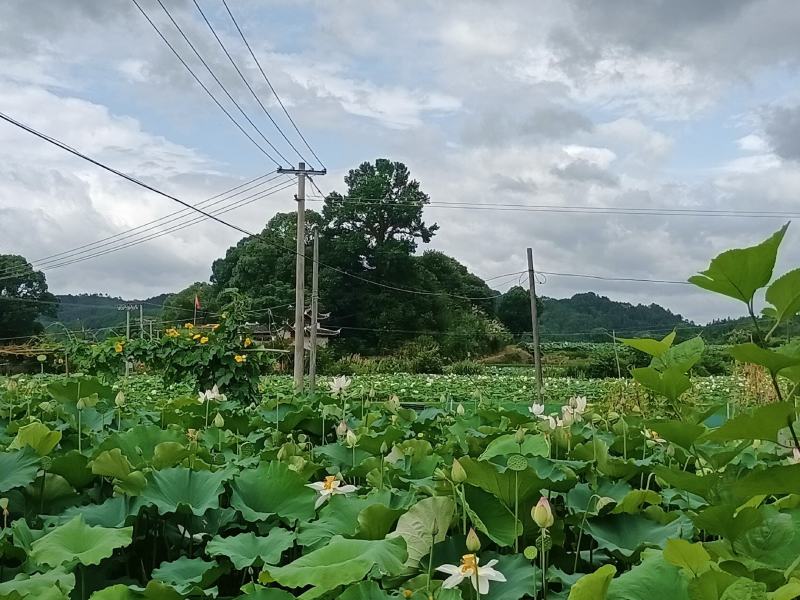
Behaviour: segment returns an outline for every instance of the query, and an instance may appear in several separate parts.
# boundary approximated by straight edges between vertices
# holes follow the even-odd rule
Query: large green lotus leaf
[[[609,586],[611,581],[616,573],[616,568],[612,565],[604,565],[592,573],[585,575],[576,581],[570,590],[568,600],[606,600]]]
[[[516,434],[506,434],[498,437],[488,444],[486,449],[480,456],[478,460],[487,461],[498,456],[507,456],[513,454],[521,454],[527,456],[538,456],[545,457],[549,455],[549,445],[543,434],[526,435],[522,445],[516,443]]]
[[[38,422],[34,422],[27,425],[20,427],[15,438],[8,447],[9,450],[21,449],[27,446],[32,448],[39,456],[45,456],[49,454],[61,440],[62,435],[60,431],[52,431],[45,424]]]
[[[46,473],[43,486],[41,476],[25,488],[24,493],[30,503],[35,506],[42,507],[43,514],[57,514],[63,511],[66,507],[74,505],[79,501],[79,496],[66,479],[53,473]]]
[[[248,584],[242,588],[245,593],[235,598],[235,600],[294,600],[295,596],[287,591],[276,588],[267,588],[253,584]]]
[[[751,342],[740,344],[731,347],[730,352],[737,361],[751,363],[763,366],[769,370],[772,375],[777,374],[779,371],[800,365],[800,356],[793,356],[780,352],[764,349]]]
[[[329,540],[336,535],[347,537],[354,536],[358,528],[358,514],[373,503],[367,498],[350,498],[339,495],[332,498],[320,509],[318,518],[308,523],[300,524],[297,538],[300,545],[308,547],[314,547]]]
[[[701,425],[672,420],[668,421],[649,421],[646,426],[658,433],[660,437],[685,449],[689,449],[694,443],[696,439],[706,432],[707,428]]]
[[[123,496],[116,496],[108,498],[100,504],[90,504],[85,506],[75,507],[71,507],[64,511],[59,517],[61,522],[65,522],[81,514],[88,525],[95,525],[112,528],[118,528],[123,526],[130,515],[135,514],[131,507],[131,503],[129,499]]]
[[[753,507],[745,507],[741,508],[735,504],[717,504],[706,508],[691,518],[696,527],[713,535],[721,536],[734,543],[743,534],[762,523],[763,519],[762,513]]]
[[[515,521],[514,514],[493,496],[481,489],[466,484],[464,490],[466,501],[466,510],[471,521],[477,530],[482,532],[500,546],[511,546],[517,536],[521,535],[523,527],[521,521]]]
[[[134,471],[131,464],[118,448],[101,452],[91,463],[92,474],[115,478],[115,490],[131,496],[139,495],[147,484],[147,480],[141,471]]]
[[[87,398],[95,395],[99,398],[108,399],[112,399],[115,394],[111,387],[103,383],[95,377],[91,377],[79,375],[65,381],[53,382],[47,385],[48,393],[56,400],[62,403],[75,405],[79,398]]]
[[[673,368],[680,372],[686,372],[690,369],[701,359],[705,346],[703,339],[698,336],[671,347],[661,355],[653,357],[650,366],[662,371]]]
[[[398,520],[396,532],[405,539],[408,557],[406,565],[416,569],[421,558],[429,553],[434,543],[443,541],[446,537],[452,521],[455,509],[455,503],[452,498],[443,496],[424,498],[414,505],[404,514]]]
[[[710,568],[711,557],[701,543],[691,543],[684,539],[671,539],[666,542],[663,552],[664,559],[671,564],[686,569],[694,578]]]
[[[622,499],[617,501],[617,505],[613,508],[612,513],[617,514],[635,514],[641,512],[643,505],[659,505],[662,499],[660,495],[653,490],[641,489],[630,490]]]
[[[0,583],[0,598],[12,600],[19,598],[30,598],[30,600],[38,600],[42,597],[46,600],[53,600],[63,598],[68,598],[75,585],[75,577],[73,573],[68,573],[59,567],[44,573],[37,573],[30,575],[22,573],[17,574],[13,579]],[[46,595],[54,593],[57,595]]]
[[[662,339],[658,340],[646,338],[615,338],[619,341],[628,346],[643,352],[653,357],[659,357],[665,354],[670,349],[677,333],[673,331]]]
[[[371,456],[371,454],[357,447],[354,454],[352,449],[347,447],[342,444],[335,443],[317,447],[314,450],[315,454],[327,456],[332,462],[340,467],[348,468],[353,468],[354,464],[359,465],[365,460]]]
[[[692,525],[689,520],[682,517],[663,525],[638,515],[609,515],[587,521],[585,531],[597,541],[598,548],[626,558],[631,557],[644,547],[649,546],[663,547],[667,540],[671,538],[679,538],[692,533]]]
[[[257,536],[251,532],[228,537],[217,536],[208,542],[205,552],[211,556],[225,556],[229,558],[236,569],[241,570],[257,563],[262,564],[275,564],[279,562],[283,552],[293,546],[295,537],[294,532],[279,528],[273,528],[266,537]]]
[[[727,587],[720,598],[720,600],[768,600],[767,589],[766,584],[743,577],[739,577]]]
[[[75,517],[70,521],[58,527],[32,543],[31,558],[34,562],[51,567],[57,567],[65,563],[73,564],[94,565],[99,564],[102,560],[111,556],[115,549],[126,546],[131,543],[133,528],[129,527],[119,529],[88,526],[80,515]]]
[[[765,506],[758,509],[764,519],[760,524],[750,529],[733,542],[733,550],[738,554],[757,560],[766,565],[783,570],[789,567],[800,554],[800,528],[800,511],[795,510],[790,513],[782,513],[769,506]]]
[[[710,499],[722,478],[717,474],[712,474],[700,476],[674,468],[670,468],[659,465],[652,468],[656,476],[671,486],[680,490],[686,491],[701,497],[706,500]]]
[[[155,425],[139,425],[127,431],[113,434],[106,439],[100,446],[100,450],[111,450],[117,448],[122,452],[135,469],[140,469],[150,463],[153,459],[156,447],[163,442],[186,442],[186,437],[175,431],[162,429]]]
[[[159,471],[155,471],[150,474],[150,480],[141,494],[142,501],[156,506],[160,514],[175,512],[182,506],[190,509],[193,514],[200,516],[210,509],[215,509],[219,507],[219,496],[223,490],[223,483],[229,476],[229,472],[224,470],[215,472],[205,471],[195,471],[181,466]]]
[[[501,472],[498,466],[490,462],[476,460],[470,457],[462,457],[459,461],[467,474],[467,483],[480,488],[496,497],[507,506],[513,506],[515,495],[515,485],[518,480],[519,500],[521,504],[539,495],[542,483],[530,468],[520,472],[516,472],[508,470]],[[515,473],[518,473],[518,477],[515,481]]]
[[[800,595],[800,579],[792,578],[789,582],[777,589],[769,595],[770,600],[796,600]]]
[[[710,570],[703,573],[699,576],[690,580],[688,587],[689,594],[692,600],[717,600],[722,597],[725,591],[733,582],[737,580],[736,576],[721,570]]]
[[[746,500],[755,496],[764,495],[800,494],[800,463],[790,465],[775,465],[759,470],[751,470],[748,474],[729,484],[730,491],[737,499]]]
[[[356,584],[349,586],[344,592],[337,596],[338,600],[391,600],[396,596],[391,596],[385,591],[380,588],[376,582],[372,581],[363,581]]]
[[[214,583],[225,570],[215,562],[211,562],[198,558],[191,559],[182,555],[179,559],[169,562],[162,562],[159,567],[153,570],[152,575],[153,579],[167,584],[183,595],[187,594],[198,588],[204,589]]]
[[[403,515],[406,509],[402,508],[393,508],[381,503],[376,503],[368,506],[359,512],[357,519],[359,524],[354,537],[361,539],[377,540],[382,539],[387,535],[397,521],[399,517]]]
[[[263,463],[257,468],[244,471],[233,480],[231,505],[242,513],[247,521],[257,521],[264,520],[274,515],[287,519],[307,520],[315,516],[314,505],[317,493],[306,486],[306,481],[297,473],[289,468],[285,463],[273,461],[269,463]]]
[[[285,566],[268,568],[269,575],[282,586],[295,588],[313,585],[312,596],[330,591],[339,586],[348,584],[361,580],[374,570],[383,575],[397,575],[403,571],[407,555],[404,539],[400,537],[376,541],[348,539],[336,536],[332,539],[329,544],[303,556]]]
[[[0,494],[14,488],[25,486],[31,483],[36,477],[38,471],[39,459],[35,452],[29,448],[14,452],[0,452]]]
[[[608,600],[638,600],[649,599],[690,600],[687,580],[682,576],[679,568],[669,564],[664,559],[660,551],[652,550],[647,550],[642,553],[642,562],[634,567],[629,571],[612,580],[608,592]]]
[[[480,564],[485,564],[494,559],[499,562],[493,567],[506,577],[507,582],[491,582],[488,594],[480,597],[489,600],[519,600],[527,595],[531,595],[535,586],[541,589],[541,572],[520,554],[510,555],[499,555],[492,552],[480,555]],[[436,598],[444,598],[441,592]],[[461,598],[461,596],[454,596],[454,598]]]
[[[725,295],[750,304],[756,291],[768,284],[772,276],[778,249],[788,227],[788,223],[761,244],[750,247],[725,251],[713,259],[707,269],[699,274],[688,278],[690,282],[704,289]]]
[[[786,428],[788,423],[794,418],[794,405],[787,402],[778,402],[760,406],[749,413],[741,414],[728,421],[718,428],[709,432],[702,437],[700,441],[716,441],[716,442],[745,439],[754,440],[776,441],[779,430]]]
[[[770,314],[776,321],[773,330],[781,323],[791,318],[800,311],[800,267],[786,273],[771,283],[767,289],[765,295],[766,300],[771,304],[773,309]]]
[[[52,462],[49,471],[62,476],[74,487],[78,489],[84,488],[94,481],[95,478],[88,467],[89,458],[75,450],[70,451],[52,458]]]
[[[645,367],[641,368],[636,368],[631,371],[634,380],[650,391],[666,398],[673,403],[686,391],[691,388],[691,381],[683,372],[674,367],[661,371],[651,367]]]

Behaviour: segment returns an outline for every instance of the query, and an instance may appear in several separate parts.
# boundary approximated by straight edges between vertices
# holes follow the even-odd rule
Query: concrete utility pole
[[[139,326],[140,339],[144,339],[144,331],[143,310],[143,306],[141,303],[139,306],[139,322],[140,328]]]
[[[316,380],[317,331],[318,327],[318,307],[319,293],[318,289],[319,245],[319,240],[318,231],[315,225],[313,232],[313,254],[312,277],[311,316],[310,348],[309,359],[309,370],[310,390],[312,394],[315,392]]]
[[[126,340],[130,341],[130,311],[126,309]]]
[[[296,196],[297,207],[296,260],[295,318],[294,337],[294,384],[296,392],[302,392],[304,384],[304,321],[305,299],[304,293],[305,271],[305,184],[307,175],[326,175],[326,170],[307,169],[304,162],[300,162],[297,169],[288,169],[280,168],[276,171],[281,174],[293,174],[297,176],[298,188]]]
[[[537,385],[537,402],[541,403],[543,390],[543,379],[541,361],[539,335],[538,310],[536,301],[535,278],[532,249],[527,247],[528,276],[529,280],[532,326],[532,330],[534,349],[534,355]]]

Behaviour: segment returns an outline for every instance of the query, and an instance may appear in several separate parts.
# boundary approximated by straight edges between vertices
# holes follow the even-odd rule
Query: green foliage
[[[43,328],[38,319],[42,316],[54,317],[57,313],[58,300],[48,290],[44,272],[34,270],[30,263],[22,256],[0,254],[0,272],[12,274],[4,277],[0,281],[0,297],[4,298],[0,305],[0,336],[5,338],[34,335],[41,332]]]

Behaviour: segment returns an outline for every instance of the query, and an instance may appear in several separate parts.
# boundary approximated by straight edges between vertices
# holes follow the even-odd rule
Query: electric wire
[[[278,167],[283,166],[253,138],[230,113],[220,102],[196,74],[164,35],[136,0],[131,0],[156,32],[194,79],[214,102],[246,137],[266,156]]]
[[[271,115],[237,64],[197,1],[193,0],[194,4],[211,32],[232,65],[243,82],[264,113],[272,123],[283,138],[295,152],[302,161],[309,162],[300,152],[291,140],[285,134],[281,128]]]
[[[247,39],[244,33],[225,0],[221,0],[226,10],[246,47],[268,86],[272,92],[281,108],[300,138],[311,153],[317,160],[322,167],[325,168],[324,164],[301,132],[294,120],[291,116],[271,82],[266,74]]]

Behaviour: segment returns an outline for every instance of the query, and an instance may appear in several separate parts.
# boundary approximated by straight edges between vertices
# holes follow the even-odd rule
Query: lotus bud
[[[456,408],[456,413],[458,416],[462,416],[465,414],[465,410],[463,404],[459,403]]]
[[[0,498],[0,509],[7,513],[9,502],[8,498]]]
[[[6,383],[6,387],[8,392],[15,393],[18,388],[18,383],[17,381],[13,379],[9,379]]]
[[[523,444],[523,443],[525,439],[525,432],[524,428],[520,427],[519,427],[515,433],[515,442],[519,445]]]
[[[598,512],[607,505],[612,504],[616,502],[613,498],[605,496],[599,498],[596,505],[596,509]]]
[[[282,446],[278,451],[277,453],[277,457],[278,461],[283,461],[283,460],[286,456],[286,451],[285,447]]]
[[[554,516],[549,502],[546,497],[542,496],[536,506],[531,510],[532,517],[535,523],[542,529],[546,529],[550,527],[554,524]]]
[[[341,437],[346,435],[349,429],[347,423],[343,420],[341,420],[339,424],[336,427],[336,433],[338,437]]]
[[[440,480],[438,481],[446,480],[447,478],[447,474],[440,468],[436,468],[434,471],[432,476],[434,480]]]
[[[461,464],[458,460],[454,458],[453,463],[451,469],[451,477],[452,481],[459,484],[464,482],[467,478],[466,472]]]
[[[388,450],[388,447],[385,441],[383,441],[380,447],[380,450],[381,454],[385,454]]]
[[[114,401],[115,405],[119,408],[122,408],[125,404],[125,396],[123,392],[119,391],[116,396]]]
[[[81,398],[77,401],[76,406],[78,410],[82,410],[86,407],[86,403],[85,403],[83,398]]]
[[[352,448],[356,447],[358,442],[358,438],[356,434],[350,429],[348,429],[345,438],[345,442],[348,447]]]
[[[472,527],[470,529],[466,538],[466,547],[468,551],[472,553],[476,553],[481,547],[480,539]]]
[[[223,427],[225,422],[224,423],[224,418],[222,417],[220,413],[217,413],[213,420],[213,425],[218,428],[218,429]]]

